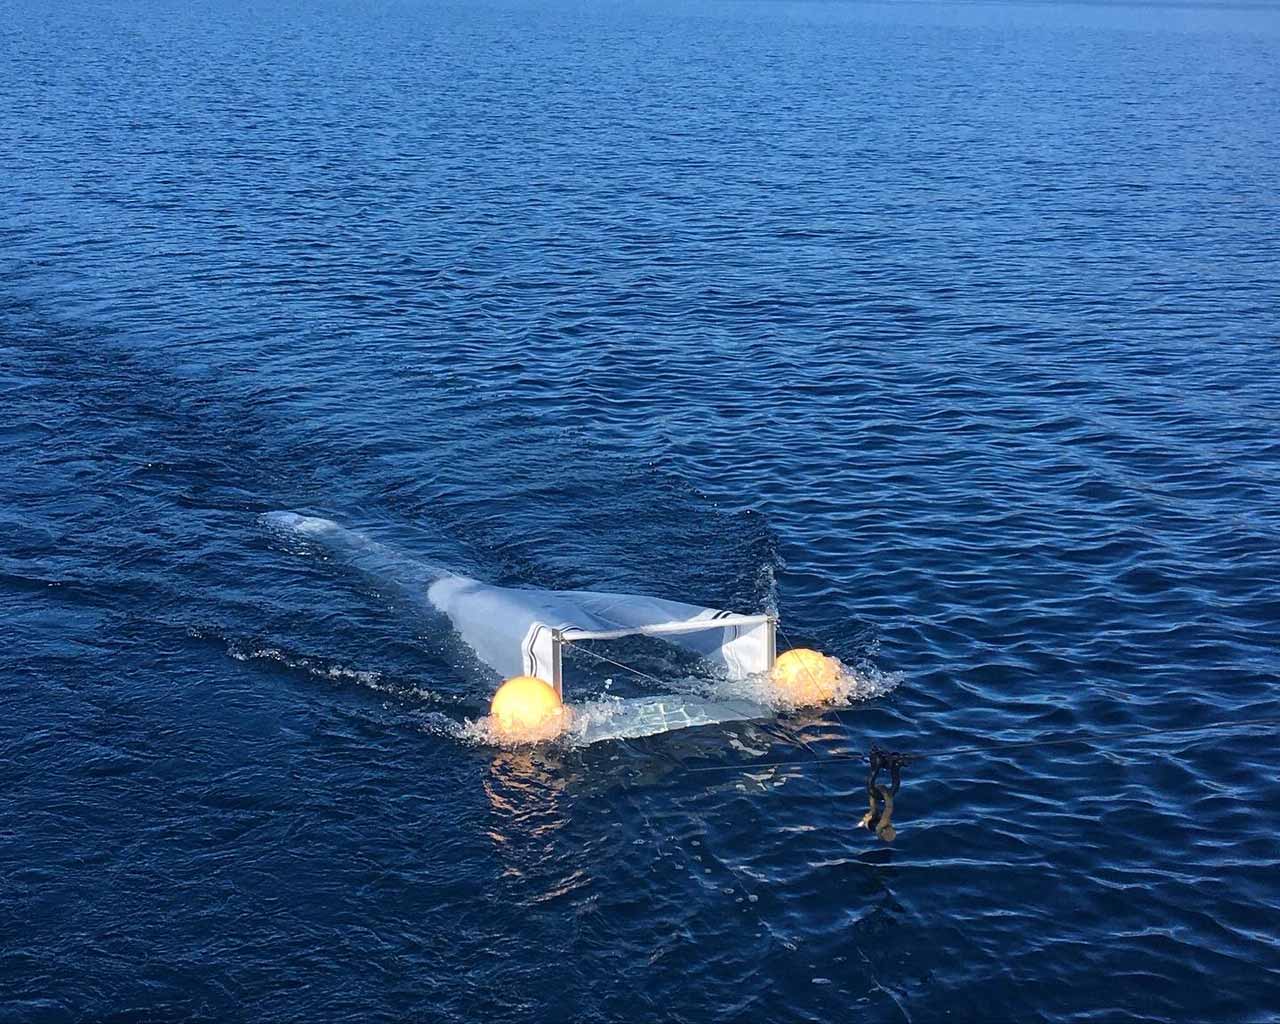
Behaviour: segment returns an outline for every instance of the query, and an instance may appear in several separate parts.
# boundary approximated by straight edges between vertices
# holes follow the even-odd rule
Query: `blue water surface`
[[[1280,717],[1280,9],[1269,4],[853,3],[790,0],[180,3],[10,0],[0,13],[0,1021],[1259,1021],[1280,1019],[1280,763],[1274,726],[1190,727]],[[412,600],[264,531],[258,516],[276,508],[328,516],[417,558],[505,584],[634,591],[747,611],[776,607],[790,642],[820,646],[887,685],[863,703],[625,741],[506,750],[467,738],[497,682]],[[858,754],[872,742],[927,753],[998,743],[1027,745],[924,760],[908,769],[892,847],[856,828],[866,803]],[[654,694],[656,683],[577,667],[582,696]]]

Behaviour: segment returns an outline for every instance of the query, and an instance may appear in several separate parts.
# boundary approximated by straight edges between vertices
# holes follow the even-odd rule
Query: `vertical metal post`
[[[553,686],[558,696],[563,700],[562,661],[562,632],[558,629],[552,629],[552,678]]]
[[[778,620],[776,616],[770,615],[767,621],[766,650],[766,658],[767,664],[766,671],[772,670],[776,660],[776,630]]]

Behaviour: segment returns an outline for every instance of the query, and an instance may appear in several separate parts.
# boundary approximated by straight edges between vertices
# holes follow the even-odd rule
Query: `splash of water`
[[[602,742],[655,735],[681,729],[772,718],[801,709],[772,687],[766,675],[737,680],[688,677],[671,681],[671,694],[631,698],[608,696],[567,706],[572,724],[555,742],[571,747],[583,747]],[[841,676],[836,698],[827,706],[846,707],[886,695],[901,682],[900,674],[853,668],[841,663]],[[523,745],[497,733],[487,716],[476,719],[465,719],[451,735],[471,745],[506,747]]]

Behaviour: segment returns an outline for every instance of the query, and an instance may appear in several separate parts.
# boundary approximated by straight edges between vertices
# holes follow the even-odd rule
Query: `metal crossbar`
[[[770,613],[751,615],[729,614],[713,618],[604,631],[591,631],[570,627],[552,630],[552,685],[563,699],[563,647],[571,646],[586,653],[591,657],[662,685],[662,680],[591,650],[577,642],[585,640],[612,640],[632,636],[668,636],[700,632],[737,626],[759,626],[767,623],[767,669],[771,668],[776,657],[777,618]]]

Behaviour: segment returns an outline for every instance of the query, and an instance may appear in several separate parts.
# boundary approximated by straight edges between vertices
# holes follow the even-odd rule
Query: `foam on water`
[[[657,735],[678,730],[776,718],[802,709],[772,688],[766,675],[737,680],[688,677],[672,678],[670,694],[627,697],[605,695],[577,703],[565,702],[570,718],[570,726],[555,742],[572,747],[588,746],[607,741]],[[836,698],[824,707],[840,708],[887,695],[901,682],[901,675],[889,673],[868,674],[841,664],[841,679]],[[487,716],[465,720],[453,735],[475,745],[523,746],[493,731]]]
[[[249,663],[258,662],[271,663],[334,683],[350,683],[372,691],[437,704],[457,705],[463,701],[455,695],[439,692],[416,684],[391,680],[382,672],[355,668],[327,662],[319,658],[291,653],[276,647],[232,640],[226,642],[227,654],[236,661]]]
[[[795,711],[807,706],[797,703],[775,688],[767,675],[754,675],[739,679],[684,677],[675,685],[693,694],[699,694],[715,700],[737,700],[754,702],[776,713]],[[902,673],[881,670],[868,663],[857,669],[836,658],[841,673],[830,706],[843,707],[886,695],[894,690],[902,681]]]
[[[709,726],[769,717],[771,712],[768,707],[747,701],[715,701],[674,694],[631,698],[607,697],[564,705],[570,721],[568,727],[554,742],[569,747],[583,747],[610,740],[631,739],[701,726]],[[489,716],[464,720],[456,735],[467,742],[478,745],[506,747],[527,745],[521,741],[514,741],[493,730]]]

